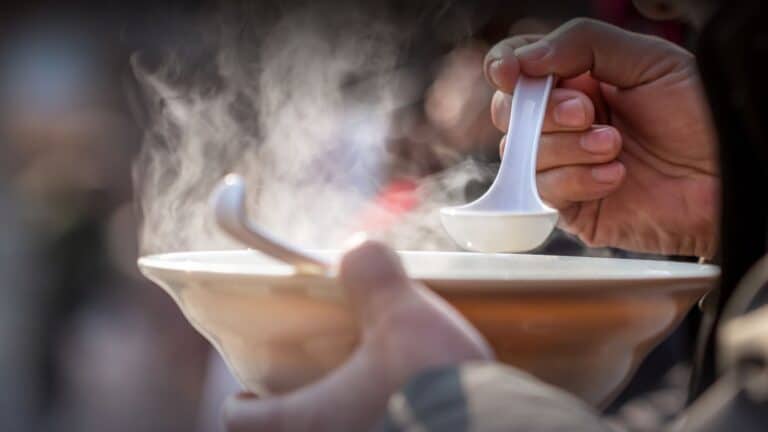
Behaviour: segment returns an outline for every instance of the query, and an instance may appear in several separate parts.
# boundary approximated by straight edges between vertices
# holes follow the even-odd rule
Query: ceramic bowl
[[[694,303],[712,287],[720,272],[715,266],[663,261],[508,254],[483,254],[459,252],[399,252],[409,276],[428,285],[461,312],[489,341],[500,361],[519,367],[598,406],[607,402],[621,390],[645,356],[677,325]],[[344,361],[357,344],[358,334],[346,304],[344,293],[333,276],[298,276],[292,268],[253,251],[181,252],[139,258],[141,271],[168,292],[194,327],[216,347],[240,382],[251,391],[262,394],[286,392],[317,379]],[[334,259],[339,253],[323,252]]]

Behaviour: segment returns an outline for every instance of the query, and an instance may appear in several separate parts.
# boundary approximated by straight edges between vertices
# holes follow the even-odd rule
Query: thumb
[[[358,314],[360,323],[365,327],[374,325],[392,309],[395,305],[414,294],[414,290],[398,256],[384,245],[376,242],[369,241],[347,252],[341,261],[339,271],[339,279],[351,302],[354,312]]]
[[[480,335],[446,304],[408,279],[397,255],[379,243],[367,242],[345,254],[341,262],[338,277],[346,290],[358,319],[364,330],[381,323],[390,324],[379,327],[380,333],[369,332],[370,338],[359,346],[349,359],[326,376],[296,391],[259,400],[252,399],[230,398],[225,408],[225,418],[230,432],[262,431],[279,432],[310,431],[350,431],[367,430],[385,409],[389,395],[409,377],[426,368],[472,360],[492,358],[492,353]]]
[[[589,71],[597,80],[622,88],[635,87],[658,79],[673,72],[693,67],[694,63],[693,56],[685,50],[660,38],[629,32],[612,25],[589,19],[577,19],[569,22],[534,43],[517,48],[514,53],[523,72],[532,76],[551,74],[564,78],[574,77]]]

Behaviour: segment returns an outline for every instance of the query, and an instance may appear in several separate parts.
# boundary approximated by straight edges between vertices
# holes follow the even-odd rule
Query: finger
[[[550,98],[546,110],[542,128],[542,132],[570,131],[585,130],[593,125],[595,112],[594,106],[590,98],[583,93],[576,90],[561,88],[551,90]],[[497,90],[492,99],[491,115],[493,124],[502,131],[506,132],[508,128],[512,96]]]
[[[516,85],[517,77],[519,73],[519,66],[516,58],[514,55],[515,49],[532,43],[542,37],[542,35],[518,35],[513,37],[502,40],[489,50],[484,60],[484,64],[483,68],[486,78],[490,84],[502,91],[507,93],[511,93]]]
[[[559,80],[558,87],[571,89],[585,94],[590,100],[594,107],[594,115],[596,123],[605,123],[609,121],[608,108],[604,99],[600,82],[594,79],[589,72],[587,72],[572,78]]]
[[[537,186],[541,198],[550,205],[557,209],[565,209],[575,203],[594,200],[603,198],[618,188],[621,184],[626,174],[624,165],[617,160],[609,163],[595,166],[567,166],[537,173]]]
[[[574,77],[588,71],[598,80],[623,88],[632,87],[653,81],[674,71],[693,67],[694,61],[692,55],[683,49],[660,38],[629,32],[612,25],[594,20],[581,18],[570,21],[534,43],[515,49],[514,55],[519,63],[515,65],[518,73],[522,72],[534,76],[553,74],[563,78]],[[502,63],[510,62],[505,56]],[[504,50],[504,55],[508,55],[508,50]]]
[[[447,364],[455,364],[470,360],[492,358],[492,354],[480,335],[443,300],[422,287],[408,280],[397,256],[382,244],[367,242],[345,254],[339,269],[339,279],[351,298],[352,307],[360,315],[362,327],[378,325],[378,335],[364,340],[348,360],[339,367],[317,381],[291,393],[258,400],[238,398],[229,399],[225,407],[225,417],[229,431],[266,431],[275,432],[368,430],[373,422],[385,409],[386,401],[393,390],[400,387],[407,378],[424,369]]]
[[[585,132],[563,132],[542,134],[539,143],[537,163],[537,171],[544,171],[556,168],[574,165],[595,165],[608,163],[617,157],[621,149],[621,137],[617,130],[609,126],[600,126]]]
[[[536,171],[544,171],[560,167],[572,165],[588,165],[603,164],[611,161],[617,157],[621,149],[621,136],[616,129],[610,126],[597,126],[586,132],[562,132],[542,134],[539,143]],[[500,140],[500,155],[503,159],[506,134]]]
[[[390,309],[405,298],[413,295],[413,288],[401,264],[399,257],[392,251],[380,243],[368,241],[347,252],[340,263],[339,274],[339,280],[351,299],[352,308],[360,317],[360,323],[364,326],[375,326],[380,318],[386,315]]]

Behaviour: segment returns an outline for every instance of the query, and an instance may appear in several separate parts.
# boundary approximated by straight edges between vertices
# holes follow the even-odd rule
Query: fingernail
[[[499,87],[500,85],[501,68],[503,63],[503,59],[499,58],[493,60],[489,66],[488,73],[491,80],[495,87]]]
[[[586,112],[584,105],[580,99],[570,99],[558,104],[555,108],[553,113],[555,122],[563,126],[570,127],[576,127],[583,126],[586,121]]]
[[[601,128],[583,135],[580,140],[582,148],[591,153],[597,153],[602,154],[607,153],[613,149],[615,137],[613,131],[608,128]]]
[[[596,167],[591,170],[591,173],[594,180],[600,183],[614,183],[620,179],[622,175],[624,170],[623,165],[616,163],[612,163],[612,164]]]
[[[551,47],[547,40],[540,40],[536,42],[519,48],[514,51],[516,57],[521,60],[528,61],[537,61],[547,56],[551,51]]]

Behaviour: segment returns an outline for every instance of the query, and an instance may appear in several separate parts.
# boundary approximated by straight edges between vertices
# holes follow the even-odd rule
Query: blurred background
[[[217,411],[222,399],[209,372],[210,347],[189,325],[165,293],[141,277],[135,264],[138,253],[137,230],[139,219],[134,199],[132,168],[143,143],[147,115],[129,60],[138,51],[152,60],[172,51],[189,54],[188,68],[203,68],[206,60],[204,27],[221,23],[220,16],[237,16],[237,25],[247,29],[250,16],[277,17],[302,1],[135,3],[64,4],[34,0],[0,8],[0,275],[0,386],[0,431],[184,431],[217,429]],[[403,61],[416,78],[411,103],[399,109],[388,150],[409,161],[407,172],[394,165],[390,184],[381,189],[380,200],[408,186],[406,179],[433,174],[466,156],[489,162],[498,161],[497,147],[501,134],[491,126],[489,108],[492,91],[483,79],[481,63],[488,46],[510,34],[546,32],[572,17],[591,16],[637,31],[655,34],[686,46],[692,35],[682,23],[648,21],[640,17],[629,0],[555,1],[450,1],[414,2],[377,0],[395,18],[415,28]],[[616,418],[617,429],[654,430],[659,416],[683,403],[685,382],[684,362],[692,316],[679,332],[653,354],[625,394],[608,412]],[[587,249],[560,233],[538,252],[556,254],[623,255],[616,251]],[[396,201],[390,205],[407,211],[407,203]],[[328,3],[330,12],[345,5]],[[468,185],[481,191],[484,185]]]

